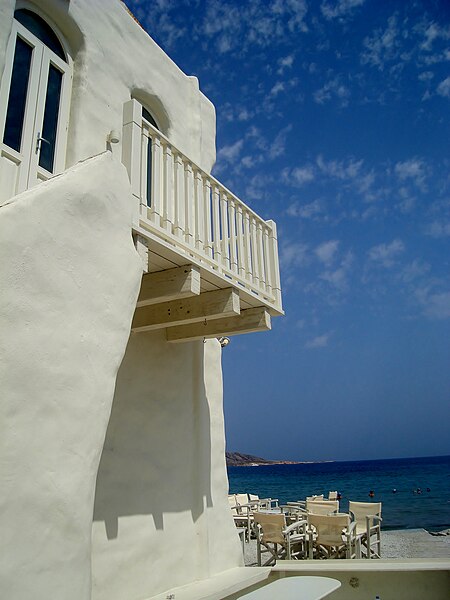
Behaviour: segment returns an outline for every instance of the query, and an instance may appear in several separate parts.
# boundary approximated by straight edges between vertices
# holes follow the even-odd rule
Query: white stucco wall
[[[2,542],[0,557],[0,597],[17,600],[41,599],[87,600],[90,596],[91,529],[96,475],[111,407],[116,375],[124,353],[141,277],[141,264],[133,246],[130,231],[129,185],[125,169],[107,153],[78,165],[64,174],[26,192],[0,207],[0,239],[2,260],[0,270],[0,370],[1,392],[0,415],[0,526]]]
[[[242,553],[228,507],[224,452],[224,430],[222,406],[221,348],[216,340],[175,345],[166,344],[164,331],[131,335],[118,376],[112,412],[98,473],[93,528],[93,600],[139,600],[242,564]]]
[[[92,598],[137,600],[242,564],[241,551],[228,506],[222,399],[221,350],[218,342],[167,345],[162,331],[133,336],[126,346],[143,267],[131,240],[131,198],[126,172],[120,163],[120,144],[113,147],[114,152],[90,158],[104,151],[109,130],[121,130],[123,104],[133,95],[151,109],[169,140],[207,172],[215,161],[215,115],[213,106],[199,90],[196,78],[186,76],[137,24],[118,0],[91,0],[0,0],[0,77],[15,8],[33,8],[59,28],[71,50],[74,72],[67,147],[67,171],[0,206],[1,268],[1,371],[0,527],[7,552],[0,555],[0,596],[13,600],[49,598],[85,600],[91,597],[91,557],[93,572]],[[126,348],[115,392],[116,375]]]
[[[0,0],[0,75],[4,66],[4,52],[11,29],[13,13],[16,6],[32,8],[54,23],[59,28],[71,50],[74,61],[74,74],[70,115],[67,155],[68,166],[104,150],[108,133],[113,129],[122,130],[122,105],[134,95],[141,101],[145,101],[174,145],[206,171],[210,171],[215,160],[215,111],[211,102],[200,92],[197,78],[185,75],[128,13],[124,5],[118,0],[39,0],[26,2],[22,0]]]

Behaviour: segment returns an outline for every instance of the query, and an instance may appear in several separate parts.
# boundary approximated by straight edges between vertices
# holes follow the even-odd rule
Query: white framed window
[[[23,8],[15,11],[13,25],[7,49],[5,67],[0,88],[0,199],[4,200],[65,169],[65,159],[72,78],[72,60],[52,27],[41,16],[30,10]]]

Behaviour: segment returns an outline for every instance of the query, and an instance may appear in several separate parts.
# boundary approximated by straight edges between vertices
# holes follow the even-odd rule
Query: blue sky
[[[450,454],[450,144],[450,3],[446,0],[258,0],[242,1],[126,0],[128,5],[153,38],[187,74],[198,76],[201,89],[214,103],[217,113],[217,162],[213,174],[262,216],[278,223],[285,318],[274,319],[272,332],[235,337],[223,353],[227,449],[278,459],[305,460],[337,460]]]

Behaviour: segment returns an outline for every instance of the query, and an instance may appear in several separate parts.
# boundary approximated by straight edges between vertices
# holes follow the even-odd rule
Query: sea
[[[348,500],[364,502],[369,501],[382,502],[383,529],[412,529],[423,528],[433,532],[450,528],[450,456],[395,459],[295,464],[284,464],[238,467],[228,467],[229,493],[255,493],[261,498],[269,497],[278,499],[281,505],[289,501],[304,500],[306,496],[323,493],[326,497],[329,491],[338,491],[341,495],[340,512],[348,512]],[[375,494],[372,498],[368,495],[371,491]]]

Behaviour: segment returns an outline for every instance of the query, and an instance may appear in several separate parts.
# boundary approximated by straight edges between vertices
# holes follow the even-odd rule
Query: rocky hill
[[[278,461],[270,460],[259,457],[254,456],[235,452],[226,452],[226,460],[227,466],[253,466],[275,464],[295,464],[291,461]]]

